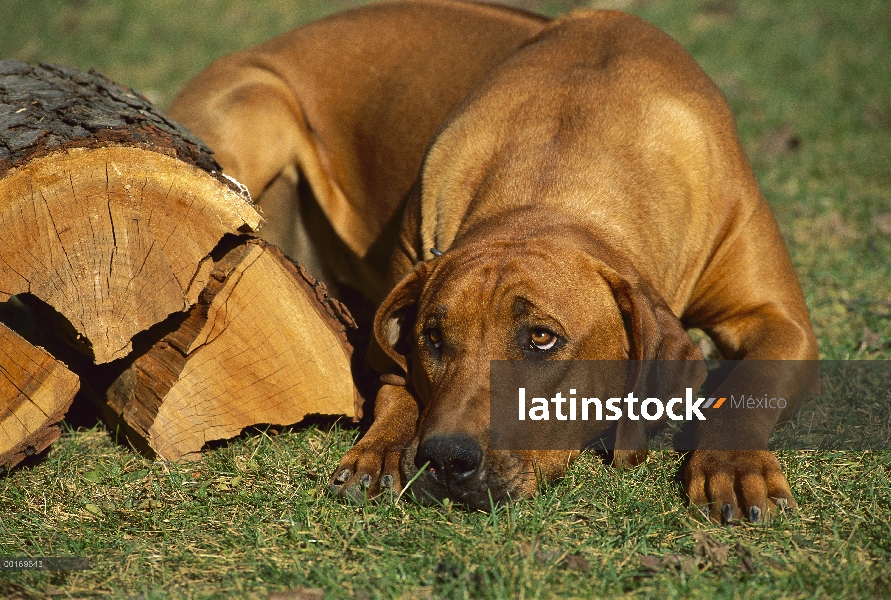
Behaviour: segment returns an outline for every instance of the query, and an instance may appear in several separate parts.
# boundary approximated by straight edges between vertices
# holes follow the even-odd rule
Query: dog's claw
[[[734,520],[734,509],[729,503],[725,503],[722,507],[721,511],[724,522],[728,523]]]
[[[749,509],[749,521],[753,523],[759,522],[761,519],[761,509],[757,506],[751,506]]]
[[[344,457],[332,476],[329,485],[330,492],[337,496],[351,499],[363,504],[369,500],[381,497],[385,489],[400,490],[401,486],[398,460],[401,456],[401,447],[384,447],[383,451],[373,445],[369,448],[355,447]]]
[[[685,486],[691,503],[699,507],[710,506],[711,510],[709,517],[714,523],[733,524],[739,521],[764,522],[771,520],[777,512],[795,509],[796,503],[776,457],[770,451],[722,451],[698,450],[693,452],[685,470]]]
[[[354,485],[344,491],[343,496],[363,506],[368,498],[366,492],[366,486]]]

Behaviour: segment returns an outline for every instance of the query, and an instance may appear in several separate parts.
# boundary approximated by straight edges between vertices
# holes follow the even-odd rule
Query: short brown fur
[[[168,113],[207,143],[227,174],[245,184],[269,222],[261,234],[338,291],[339,286],[351,287],[376,305],[387,291],[384,283],[404,200],[415,177],[429,139],[446,116],[485,74],[546,24],[545,18],[507,7],[442,0],[386,2],[333,15],[243,51],[219,59],[190,82],[172,103]],[[308,181],[313,198],[298,198],[298,180]]]
[[[642,20],[614,11],[585,11],[555,22],[491,73],[448,120],[433,141],[408,204],[390,274],[392,289],[375,318],[378,369],[391,373],[378,398],[374,422],[366,436],[344,458],[331,483],[338,493],[377,492],[382,481],[400,487],[417,471],[414,454],[426,440],[463,436],[483,448],[482,463],[465,482],[444,482],[428,471],[420,475],[413,489],[437,497],[449,497],[485,510],[490,490],[495,500],[534,494],[541,479],[561,476],[576,453],[494,451],[488,448],[488,360],[524,358],[514,336],[526,323],[545,326],[565,340],[554,359],[620,358],[687,359],[700,356],[682,327],[700,327],[710,334],[725,357],[737,359],[817,359],[817,346],[801,290],[781,235],[739,143],[732,114],[719,90],[679,44]],[[684,476],[691,503],[706,507],[715,521],[741,515],[758,521],[781,505],[795,506],[789,486],[766,442],[774,426],[798,408],[794,402],[784,411],[760,411],[744,422],[705,421],[697,432],[700,447],[709,448],[730,431],[745,434],[755,451],[695,450]],[[619,424],[616,462],[635,463],[647,453],[643,432]],[[774,381],[786,398],[801,398],[810,390]],[[530,308],[519,313],[513,308],[519,298]],[[430,345],[431,330],[441,350]]]
[[[703,327],[728,359],[814,359],[818,352],[804,301],[783,240],[741,149],[731,113],[718,89],[674,40],[637,18],[611,11],[583,11],[545,27],[545,20],[511,9],[441,0],[381,4],[337,15],[218,61],[187,86],[169,112],[212,146],[227,172],[246,184],[271,223],[264,235],[335,286],[352,287],[379,306],[370,357],[382,375],[371,429],[343,459],[331,481],[334,492],[361,497],[390,485],[399,490],[417,471],[414,458],[419,444],[438,436],[465,436],[484,450],[479,471],[460,485],[443,484],[424,472],[414,489],[488,509],[490,490],[495,500],[534,494],[540,481],[561,476],[578,452],[507,452],[488,449],[488,363],[493,358],[524,358],[515,336],[518,326],[545,325],[566,340],[557,358],[698,358],[683,327]],[[766,443],[774,424],[798,408],[793,404],[784,411],[762,411],[745,423],[710,422],[697,433],[702,446],[741,428],[762,451],[693,451],[684,474],[691,503],[710,506],[711,518],[770,513],[779,504],[795,505],[787,482]],[[619,465],[640,462],[646,455],[645,431],[620,421],[614,461]],[[442,333],[442,356],[433,355],[425,341],[433,328]],[[298,197],[299,179],[308,182],[313,199]],[[807,389],[780,389],[788,398],[801,398]]]

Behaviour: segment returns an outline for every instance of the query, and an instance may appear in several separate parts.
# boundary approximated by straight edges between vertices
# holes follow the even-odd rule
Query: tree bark
[[[192,305],[198,297],[207,268],[206,258],[225,233],[257,230],[263,221],[238,184],[226,179],[206,148],[183,129],[156,112],[144,98],[96,74],[50,65],[32,66],[12,60],[0,61],[0,232],[0,302],[15,294],[33,294],[62,314],[73,326],[79,347],[100,364],[128,355],[133,335]]]
[[[360,416],[362,400],[352,379],[352,350],[344,332],[354,325],[348,311],[317,282],[270,244],[238,234],[256,232],[263,222],[243,186],[223,175],[210,150],[191,134],[156,111],[145,98],[96,74],[52,65],[33,66],[10,60],[0,61],[0,303],[15,295],[34,311],[41,327],[26,341],[4,326],[0,330],[0,465],[11,466],[32,450],[40,451],[58,437],[58,424],[81,382],[81,394],[96,401],[112,428],[120,428],[138,448],[166,459],[194,456],[208,441],[228,438],[255,424],[292,425],[310,414]]]

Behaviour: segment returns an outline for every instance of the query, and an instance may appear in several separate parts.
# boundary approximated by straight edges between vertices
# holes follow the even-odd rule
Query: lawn
[[[327,478],[358,432],[330,421],[284,431],[250,432],[188,464],[153,462],[116,441],[116,434],[82,416],[46,454],[0,478],[0,556],[90,556],[91,568],[83,571],[0,571],[0,597],[266,598],[270,592],[299,588],[324,590],[325,596],[499,598],[651,596],[717,597],[891,597],[891,452],[798,451],[779,456],[801,509],[768,524],[717,526],[687,508],[677,475],[682,457],[666,452],[655,453],[638,469],[617,472],[594,456],[582,456],[562,481],[544,488],[539,495],[483,514],[452,505],[424,507],[406,498],[358,507],[328,494]],[[786,0],[593,2],[592,6],[619,6],[646,18],[678,39],[723,89],[736,115],[743,144],[786,238],[807,299],[823,359],[891,359],[891,6],[885,1]],[[181,86],[211,59],[355,3],[312,0],[150,0],[4,0],[0,30],[0,56],[95,68],[166,106]],[[571,8],[568,2],[537,0],[526,6],[552,15]]]

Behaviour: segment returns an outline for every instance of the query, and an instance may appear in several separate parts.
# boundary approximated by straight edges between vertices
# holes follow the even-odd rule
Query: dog
[[[170,105],[168,114],[203,140],[214,152],[225,173],[244,183],[268,222],[260,234],[323,281],[335,297],[348,300],[355,315],[357,302],[376,308],[387,291],[385,281],[405,199],[420,166],[427,143],[445,117],[484,75],[543,27],[548,19],[509,7],[444,0],[381,3],[340,13],[307,25],[259,45],[219,59],[190,81]]]
[[[489,448],[489,360],[702,359],[684,328],[705,329],[726,359],[817,359],[818,350],[805,302],[784,241],[741,147],[731,112],[719,89],[676,41],[639,18],[613,11],[583,11],[553,22],[493,70],[448,118],[430,144],[407,205],[391,264],[390,291],[375,314],[372,356],[381,375],[372,424],[364,437],[346,454],[329,482],[334,493],[360,497],[403,487],[414,477],[413,492],[439,499],[447,497],[475,509],[489,510],[490,502],[533,495],[541,481],[562,477],[578,451],[508,451]],[[795,503],[788,483],[766,442],[775,424],[798,409],[791,400],[785,409],[760,411],[742,422],[702,421],[684,472],[686,494],[715,521],[762,520]],[[646,436],[627,421],[617,425],[615,463],[637,463],[646,455]],[[773,382],[787,398],[802,398],[809,392],[799,378]],[[754,449],[713,450],[728,432],[745,437]]]

